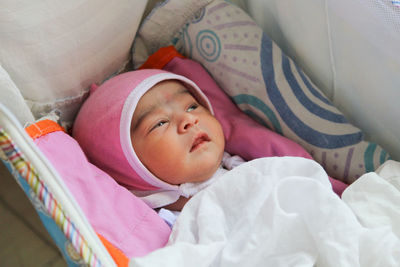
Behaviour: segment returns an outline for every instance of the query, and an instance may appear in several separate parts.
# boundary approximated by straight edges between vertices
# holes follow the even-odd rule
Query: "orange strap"
[[[61,126],[55,122],[51,120],[46,119],[37,122],[25,128],[25,130],[30,137],[34,140],[49,133],[55,132],[58,131],[64,131],[65,133],[65,129]]]
[[[183,55],[176,51],[176,49],[172,46],[166,46],[168,47],[163,47],[161,48],[153,54],[149,56],[149,57],[146,61],[139,69],[161,69],[167,64],[175,57],[185,58]]]
[[[129,264],[129,260],[124,253],[113,245],[105,238],[99,234],[98,235],[103,244],[114,260],[118,267],[127,267]]]

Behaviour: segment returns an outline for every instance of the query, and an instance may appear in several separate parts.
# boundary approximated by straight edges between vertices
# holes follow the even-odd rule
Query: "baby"
[[[238,156],[232,157],[224,151],[225,139],[221,124],[214,116],[210,102],[197,85],[185,77],[160,70],[140,70],[123,74],[108,81],[99,88],[92,88],[91,95],[82,107],[76,119],[73,131],[73,135],[93,163],[99,166],[153,208],[164,207],[171,210],[180,211],[191,196],[208,185],[227,170],[245,161]]]

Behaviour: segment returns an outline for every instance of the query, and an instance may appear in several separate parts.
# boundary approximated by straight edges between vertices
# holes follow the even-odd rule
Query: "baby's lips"
[[[194,137],[190,151],[191,152],[195,150],[198,146],[205,142],[209,142],[211,140],[207,134],[203,132],[196,134]]]

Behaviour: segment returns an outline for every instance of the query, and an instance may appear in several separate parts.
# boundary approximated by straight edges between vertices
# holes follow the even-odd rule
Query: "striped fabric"
[[[361,130],[349,123],[345,117],[313,83],[299,67],[288,57],[281,50],[244,11],[226,1],[214,1],[198,11],[193,19],[184,24],[178,34],[170,37],[169,43],[165,40],[160,40],[152,33],[157,30],[143,26],[139,33],[142,38],[147,41],[146,46],[155,48],[158,41],[159,46],[172,44],[180,53],[201,63],[210,73],[222,88],[244,112],[262,124],[302,145],[326,170],[329,175],[346,183],[351,183],[364,173],[374,170],[390,157],[379,145],[365,141]],[[150,25],[170,25],[174,21],[166,21],[164,14],[174,9],[179,9],[179,1],[170,1],[156,11],[144,22]]]
[[[90,266],[101,266],[101,264],[97,257],[93,253],[89,246],[73,223],[64,212],[62,208],[49,190],[40,178],[35,170],[34,166],[29,162],[4,129],[0,125],[0,149],[6,161],[8,161],[23,179],[25,180],[36,196],[43,205],[45,210],[71,243],[75,251],[83,261],[85,263]]]

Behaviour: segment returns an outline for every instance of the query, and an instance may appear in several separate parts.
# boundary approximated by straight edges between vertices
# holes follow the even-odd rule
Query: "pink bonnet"
[[[178,191],[178,186],[165,183],[154,176],[139,160],[131,144],[130,128],[133,114],[139,100],[149,89],[159,82],[172,79],[181,81],[201,104],[213,112],[209,101],[196,84],[185,77],[161,70],[151,69],[145,69],[125,73],[111,78],[97,88],[93,87],[90,95],[81,108],[74,123],[73,132],[73,137],[77,140],[90,161],[105,171],[119,183],[132,191]]]

